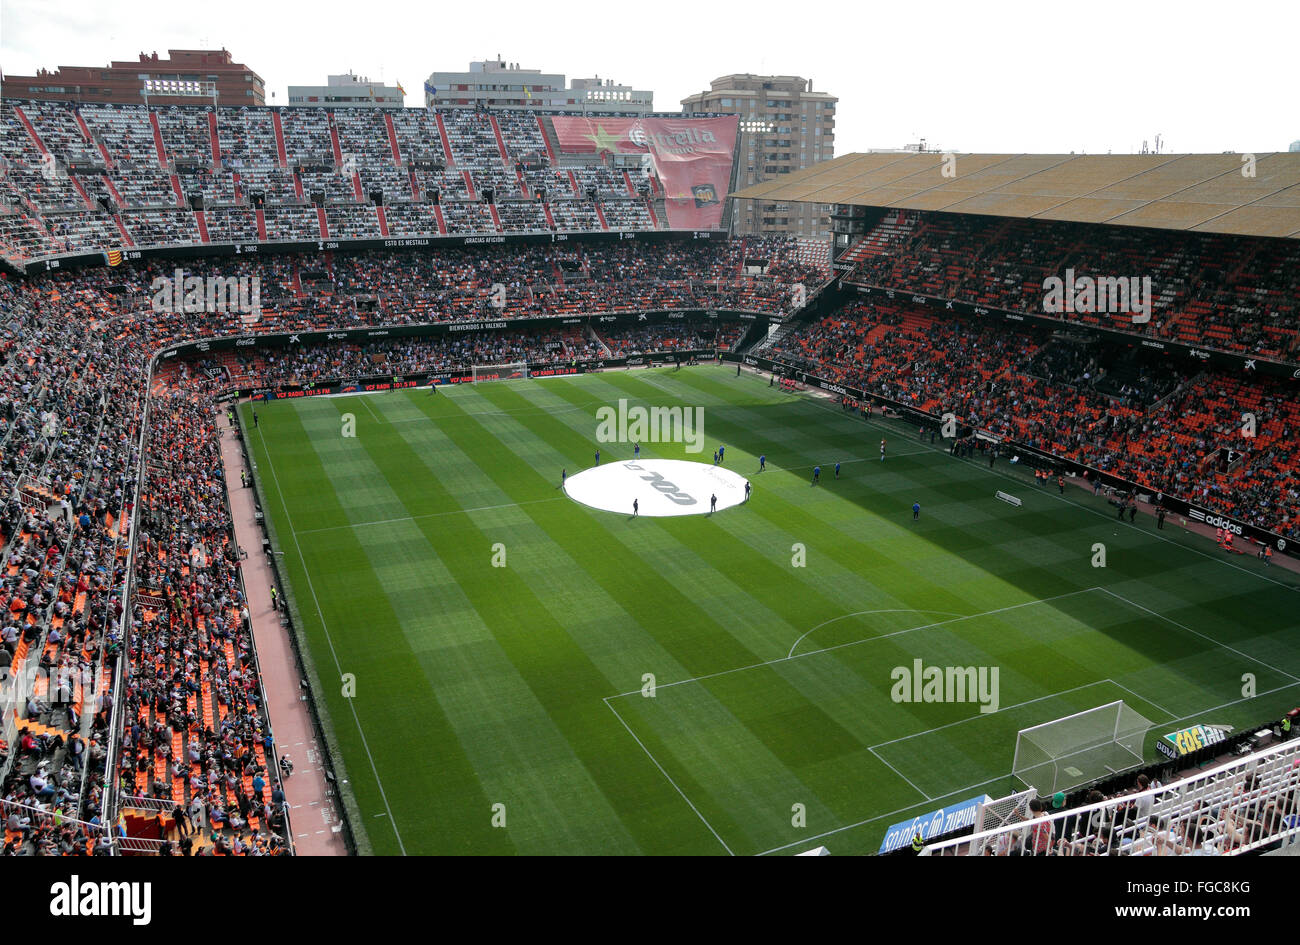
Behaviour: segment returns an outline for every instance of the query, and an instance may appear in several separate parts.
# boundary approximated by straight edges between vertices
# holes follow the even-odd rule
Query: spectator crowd
[[[937,417],[949,412],[973,428],[1131,481],[1156,494],[1171,494],[1294,540],[1300,535],[1300,405],[1286,380],[1183,370],[1155,354],[1089,338],[934,315],[931,309],[910,303],[858,301],[777,341],[771,356],[818,375]],[[1254,419],[1244,425],[1243,412]]]
[[[153,280],[174,278],[176,263],[150,262],[0,279],[0,505],[0,702],[14,731],[0,746],[0,778],[8,855],[105,853],[115,835],[152,838],[160,852],[200,855],[274,855],[289,850],[287,815],[257,671],[219,454],[213,404],[241,371],[281,383],[368,371],[414,371],[523,360],[558,362],[609,355],[610,344],[587,326],[485,329],[382,344],[253,349],[237,358],[173,364],[146,389],[149,358],[168,343],[230,334],[407,322],[518,318],[557,311],[543,299],[562,297],[583,314],[681,308],[733,297],[775,306],[788,305],[788,285],[739,274],[745,248],[721,241],[644,245],[437,251],[412,257],[389,253],[187,261],[182,276],[258,278],[261,291],[257,313],[158,304]],[[665,350],[735,344],[744,325],[723,318],[712,327],[670,322],[609,338],[620,349]],[[111,683],[121,663],[122,685],[115,702]],[[138,808],[157,812],[143,822]]]

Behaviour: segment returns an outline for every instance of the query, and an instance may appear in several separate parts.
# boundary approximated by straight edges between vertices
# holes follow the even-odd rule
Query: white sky
[[[792,3],[787,0],[658,0],[649,4],[616,0],[490,0],[478,4],[384,0],[340,3],[230,0],[204,4],[142,0],[4,0],[0,8],[0,65],[6,73],[30,75],[39,67],[96,66],[170,48],[226,48],[261,75],[277,104],[285,104],[288,84],[324,84],[326,74],[351,71],[405,87],[408,106],[422,105],[422,83],[433,70],[465,70],[470,60],[496,57],[570,78],[599,76],[654,91],[658,111],[679,111],[680,99],[732,71],[800,75],[839,98],[835,154],[906,144],[924,136],[931,147],[970,152],[1134,152],[1160,132],[1167,152],[1281,151],[1300,136],[1299,4],[1294,0],[1223,2],[1144,0],[1079,2],[998,0]]]

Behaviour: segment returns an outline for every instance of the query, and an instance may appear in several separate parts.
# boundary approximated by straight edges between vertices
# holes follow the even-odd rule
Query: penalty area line
[[[1102,588],[1090,587],[1046,598],[1027,601],[975,614],[955,617],[945,620],[903,629],[805,652],[667,683],[658,684],[655,689],[664,689],[800,659],[889,638],[916,631],[936,628],[960,621],[980,618],[1096,591]],[[640,694],[641,689],[605,696],[608,700]]]
[[[604,697],[603,701],[627,731],[642,749],[650,760],[696,815],[709,831],[722,846],[731,857],[736,855],[695,805],[649,750],[624,719],[610,703],[608,697]]]
[[[914,810],[923,805],[914,804],[879,815],[770,849],[755,855],[764,856],[777,853],[864,826]],[[1299,683],[1289,683],[1249,697],[1244,697],[1207,709],[1200,709],[1185,716],[1175,717],[1159,724],[1166,725],[1201,716],[1293,688]],[[1008,773],[963,787],[929,799],[930,803],[961,795],[973,790],[1003,781],[1012,776]],[[1092,686],[1102,682],[1109,682],[1124,689],[1110,678],[1086,685]]]

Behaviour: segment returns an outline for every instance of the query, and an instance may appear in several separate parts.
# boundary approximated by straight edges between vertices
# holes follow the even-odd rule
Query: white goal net
[[[1029,802],[1038,797],[1038,792],[1032,787],[1028,789],[997,800],[988,801],[981,805],[977,812],[974,828],[974,833],[978,835],[986,831],[995,831],[1009,823],[1029,819]],[[983,851],[982,846],[972,851],[971,855],[980,855]]]
[[[529,377],[528,366],[526,361],[506,364],[477,364],[472,366],[472,381],[476,384],[482,381],[521,379]]]
[[[1152,723],[1121,700],[1022,730],[1018,733],[1012,772],[1013,776],[1042,795],[1050,795],[1141,764],[1143,760],[1143,743]]]

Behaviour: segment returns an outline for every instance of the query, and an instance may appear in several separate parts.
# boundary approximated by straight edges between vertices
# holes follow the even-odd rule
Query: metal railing
[[[1196,773],[1177,782],[1038,817],[1019,818],[1000,827],[928,845],[921,853],[932,856],[1084,856],[1241,855],[1300,839],[1300,739],[1292,739]]]

